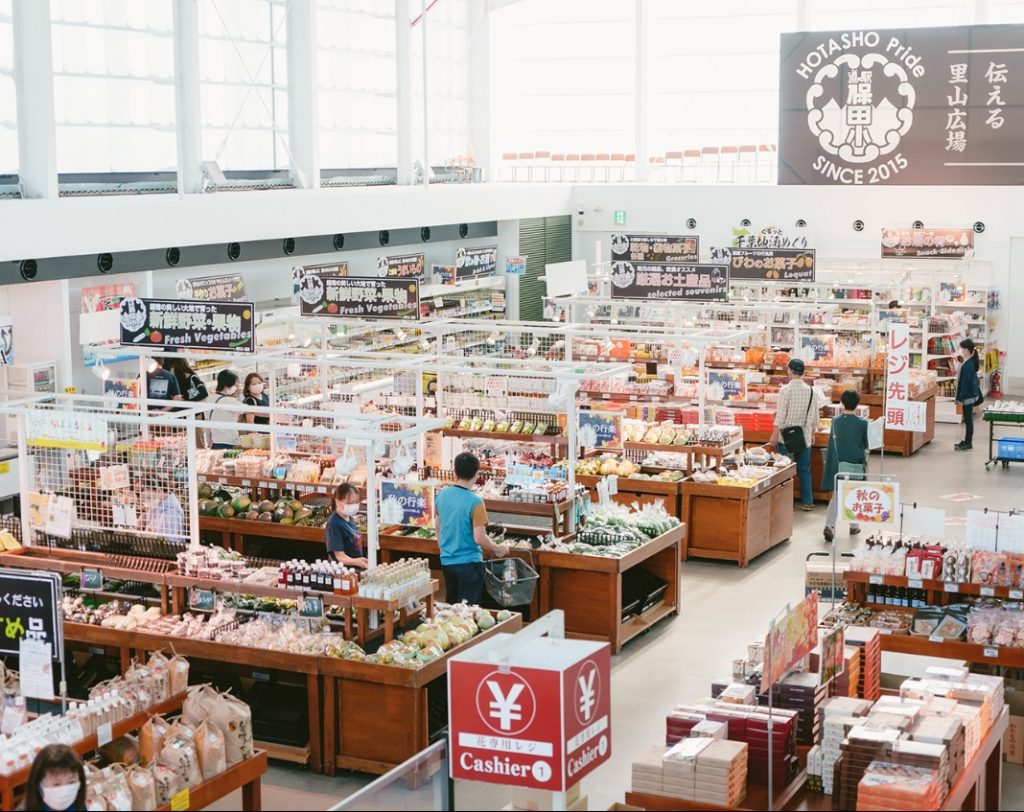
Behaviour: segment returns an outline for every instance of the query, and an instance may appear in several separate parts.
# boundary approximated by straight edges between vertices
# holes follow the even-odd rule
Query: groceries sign
[[[782,34],[781,43],[779,182],[784,184],[1015,185],[1024,183],[1024,164],[1021,160],[1019,135],[1024,119],[1024,24],[902,29],[870,29]]]
[[[470,780],[559,792],[571,787],[611,757],[610,702],[610,651],[607,644],[573,640],[539,639],[517,649],[507,665],[488,661],[488,654],[515,639],[513,635],[498,635],[449,660],[449,722],[452,778]]]

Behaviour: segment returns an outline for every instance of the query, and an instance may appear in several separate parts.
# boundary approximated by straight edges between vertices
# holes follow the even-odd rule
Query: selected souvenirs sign
[[[779,182],[783,184],[1016,185],[1024,183],[1019,135],[1024,119],[1024,47],[1024,25],[980,25],[974,26],[789,33],[781,36]]]
[[[120,302],[120,341],[122,346],[143,346],[150,349],[159,348],[167,349],[174,348],[207,350],[216,349],[237,352],[254,352],[254,308],[251,302],[204,302],[192,300],[129,298]]]
[[[611,238],[611,262],[621,261],[647,263],[660,263],[679,264],[694,263],[699,260],[699,237],[692,236],[639,235],[613,234]]]
[[[974,248],[974,232],[972,228],[927,229],[923,228],[883,228],[881,240],[881,257],[886,258],[951,259],[960,259],[966,256],[966,252]]]
[[[300,283],[300,311],[303,316],[346,318],[416,319],[420,317],[419,280],[412,278],[383,279],[367,277],[341,277],[306,274]]]
[[[712,249],[712,260],[729,266],[730,279],[757,280],[804,281],[815,281],[815,251],[810,249],[754,248],[725,247]]]
[[[188,279],[181,279],[176,282],[176,293],[178,298],[205,301],[244,301],[246,297],[246,289],[244,279],[240,273],[222,275],[199,277]]]
[[[377,277],[422,278],[425,266],[425,255],[421,253],[377,258]]]
[[[461,247],[457,249],[455,261],[458,279],[492,275],[496,272],[497,264],[497,246],[488,246],[484,247]]]
[[[728,297],[729,273],[727,266],[713,265],[684,265],[628,262],[624,261],[611,263],[612,296],[616,298],[697,301],[726,301]]]

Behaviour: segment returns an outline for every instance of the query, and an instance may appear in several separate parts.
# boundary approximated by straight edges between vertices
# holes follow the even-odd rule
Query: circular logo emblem
[[[496,670],[487,675],[481,682],[476,692],[476,704],[479,717],[489,729],[498,734],[508,736],[518,735],[530,727],[536,714],[536,698],[530,685],[521,677],[514,673],[502,673]]]
[[[119,309],[121,327],[128,332],[137,332],[141,330],[146,323],[147,317],[147,308],[145,302],[139,298],[127,298],[121,301]]]
[[[193,286],[191,281],[187,279],[181,279],[176,283],[178,298],[189,299],[193,297]]]
[[[467,258],[467,254],[465,248],[461,247],[457,249],[455,261],[458,268],[461,268],[465,266]]]
[[[582,725],[589,725],[594,719],[600,703],[602,687],[600,673],[595,663],[588,659],[577,673],[574,689],[574,710],[577,721]]]
[[[808,126],[825,151],[849,163],[860,164],[870,162],[895,150],[901,138],[911,129],[916,93],[903,66],[878,53],[858,54],[844,53],[818,70],[806,96]]]
[[[377,276],[383,278],[388,275],[388,262],[386,257],[379,257],[377,264]]]
[[[613,256],[619,256],[629,254],[630,242],[628,236],[623,234],[613,234],[611,238],[611,251]]]
[[[636,276],[633,264],[628,262],[611,262],[611,277],[613,285],[618,288],[626,288],[633,284]]]
[[[307,273],[302,279],[300,285],[300,297],[307,305],[315,305],[323,300],[325,292],[325,287],[323,279],[317,273]]]

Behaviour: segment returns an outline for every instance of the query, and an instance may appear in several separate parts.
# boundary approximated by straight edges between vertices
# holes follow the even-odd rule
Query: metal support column
[[[173,35],[177,160],[177,183],[179,195],[202,193],[203,187],[201,143],[198,13],[198,0],[174,0],[173,11]]]
[[[394,0],[396,43],[396,95],[397,115],[396,119],[397,137],[397,185],[409,185],[412,181],[413,172],[412,149],[412,77],[410,53],[411,30],[409,8],[409,0]]]
[[[56,149],[52,50],[49,0],[14,0],[13,7],[14,81],[15,85],[18,135],[19,165],[18,173],[23,196],[29,198],[56,199],[58,195],[58,179]]]
[[[290,2],[287,6],[286,46],[287,56],[288,107],[288,136],[291,178],[296,188],[317,189],[320,185],[320,171],[318,149],[318,122],[317,107],[315,2],[308,0],[304,2]]]
[[[490,12],[486,4],[480,4],[482,8],[470,10],[477,13],[476,19],[469,21],[469,72],[468,132],[470,149],[484,181],[498,181],[497,175],[492,176],[492,169],[498,165],[493,154],[492,131],[491,82],[491,72],[490,68],[491,50]]]
[[[647,118],[648,84],[647,33],[648,27],[647,0],[636,0],[635,5],[635,181],[642,183],[647,182],[650,174]]]

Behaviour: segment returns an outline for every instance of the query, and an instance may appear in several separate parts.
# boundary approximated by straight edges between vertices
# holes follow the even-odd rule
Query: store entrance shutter
[[[571,220],[570,215],[544,218],[528,218],[520,221],[519,244],[519,253],[527,257],[526,274],[519,279],[519,319],[524,320],[541,320],[543,316],[543,299],[546,287],[540,277],[544,275],[546,266],[550,263],[564,262],[571,260]]]

